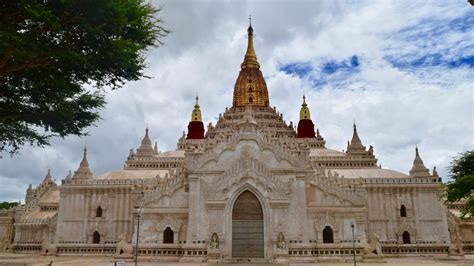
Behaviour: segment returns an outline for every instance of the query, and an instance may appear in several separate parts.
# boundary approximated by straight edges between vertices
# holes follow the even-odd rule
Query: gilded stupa
[[[253,38],[254,38],[252,25],[250,24],[247,31],[248,35],[248,44],[243,63],[241,65],[241,69],[234,87],[233,103],[232,108],[241,108],[250,105],[260,107],[269,107],[269,99],[267,86],[262,73],[260,70],[260,65],[257,60],[257,56],[254,49]]]

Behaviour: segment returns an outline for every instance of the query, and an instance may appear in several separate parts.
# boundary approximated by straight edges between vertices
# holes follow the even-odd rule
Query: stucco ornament
[[[126,241],[125,235],[120,235],[119,238],[119,242],[117,243],[116,250],[116,255],[119,256],[129,256],[133,255],[133,248],[131,244]]]
[[[371,238],[370,243],[367,243],[364,248],[364,254],[367,255],[378,256],[382,256],[382,248],[381,244],[379,240],[379,236],[378,235],[374,233]]]
[[[169,227],[175,232],[178,233],[180,230],[181,226],[181,222],[177,220],[170,215],[166,215],[163,219],[156,224],[157,231],[162,231]]]
[[[413,237],[415,237],[416,233],[416,231],[412,221],[408,219],[401,219],[401,221],[398,226],[398,230],[396,232],[397,237],[400,237],[404,234],[402,233],[406,231]]]
[[[275,255],[275,263],[280,264],[287,265],[288,261],[288,246],[283,233],[279,232],[276,239],[275,244],[274,257]]]
[[[222,255],[220,249],[220,245],[219,241],[220,241],[219,235],[215,232],[211,235],[210,239],[207,252],[208,256],[208,262],[219,262],[221,259]]]
[[[286,250],[287,248],[287,244],[285,240],[285,238],[282,232],[279,232],[278,237],[277,235],[276,247],[277,249],[282,250]]]
[[[457,255],[464,255],[464,253],[460,239],[459,233],[458,230],[454,229],[452,235],[452,244],[449,246],[448,251],[448,252],[450,256]]]
[[[217,250],[219,249],[219,238],[217,234],[218,233],[213,233],[211,237],[210,244],[209,243],[210,249]]]

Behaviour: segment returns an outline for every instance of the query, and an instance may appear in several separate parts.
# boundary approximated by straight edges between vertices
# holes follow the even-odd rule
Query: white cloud
[[[121,168],[130,148],[138,146],[148,123],[152,139],[157,141],[161,150],[175,149],[177,140],[186,128],[194,102],[195,93],[199,92],[204,123],[213,122],[224,109],[232,104],[232,91],[246,47],[247,15],[252,12],[254,29],[256,34],[255,47],[269,89],[270,103],[283,113],[286,121],[297,122],[302,92],[306,92],[313,120],[331,149],[343,150],[351,136],[353,119],[357,121],[360,136],[365,145],[374,145],[376,154],[383,166],[404,172],[409,171],[414,155],[414,146],[419,144],[421,154],[426,166],[437,166],[441,175],[446,176],[446,168],[453,155],[474,147],[474,105],[472,65],[450,68],[443,64],[412,67],[409,62],[430,54],[440,54],[444,61],[474,54],[472,42],[474,24],[462,21],[464,17],[474,16],[474,9],[464,2],[362,1],[287,1],[159,1],[163,9],[161,16],[172,33],[165,39],[166,45],[149,52],[147,74],[153,78],[127,84],[124,88],[108,93],[106,108],[101,111],[102,118],[97,127],[89,128],[90,136],[82,139],[75,137],[54,140],[51,146],[44,149],[25,147],[18,156],[11,158],[6,154],[0,161],[0,201],[6,200],[15,201],[23,197],[29,182],[35,185],[41,182],[49,166],[56,180],[62,179],[70,169],[75,170],[81,159],[83,146],[87,142],[90,166],[95,174]],[[355,55],[359,58],[360,64],[356,72],[324,75],[322,67],[326,61],[342,62]],[[304,77],[285,73],[279,67],[293,63],[308,63],[314,70]],[[464,29],[451,29],[448,22],[456,20]],[[314,79],[323,79],[326,83],[314,88]],[[389,57],[409,65],[399,66],[390,61]]]

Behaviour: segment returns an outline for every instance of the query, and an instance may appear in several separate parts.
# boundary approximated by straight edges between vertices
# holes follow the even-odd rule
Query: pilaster
[[[198,175],[190,174],[188,178],[189,182],[189,202],[188,207],[189,205],[188,220],[188,230],[186,240],[188,244],[192,243],[193,239],[197,237],[197,226],[196,224],[198,220],[198,216],[197,212],[199,207],[199,180]]]

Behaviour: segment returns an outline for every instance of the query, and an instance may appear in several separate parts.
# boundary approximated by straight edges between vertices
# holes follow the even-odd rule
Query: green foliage
[[[0,209],[9,209],[14,207],[18,205],[18,202],[1,202],[0,205]]]
[[[124,1],[104,0],[15,0],[13,1],[0,1],[0,151],[16,152],[25,144],[42,146],[48,145],[51,136],[86,135],[85,128],[95,124],[99,118],[98,110],[104,106],[105,88],[118,89],[128,81],[137,80],[144,77],[143,70],[145,66],[145,52],[148,48],[162,44],[162,38],[169,32],[160,26],[161,22],[156,16],[160,10],[152,6],[145,0],[130,0]]]
[[[466,217],[466,215],[470,217],[474,217],[474,150],[470,151],[466,151],[452,161],[449,171],[451,172],[450,177],[452,180],[448,182],[445,192],[446,200],[448,202],[456,202],[461,200],[465,201],[465,206],[461,211],[462,217]]]

